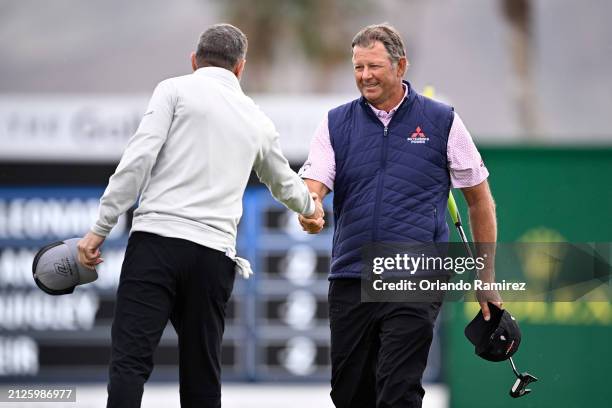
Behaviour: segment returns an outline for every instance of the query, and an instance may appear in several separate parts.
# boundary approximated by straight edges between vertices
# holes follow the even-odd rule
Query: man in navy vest
[[[329,292],[329,313],[331,332],[332,387],[331,396],[336,407],[356,408],[361,407],[421,407],[424,391],[421,384],[440,303],[393,302],[361,303],[362,246],[375,242],[447,242],[449,233],[445,215],[450,187],[461,188],[469,207],[470,224],[475,242],[496,242],[496,223],[494,202],[487,183],[488,172],[464,124],[451,107],[418,94],[403,78],[408,66],[404,45],[397,30],[386,24],[365,27],[354,38],[352,44],[355,81],[362,97],[329,111],[315,133],[308,159],[300,171],[310,190],[322,198],[333,189],[334,231]],[[310,233],[318,233],[323,227],[323,220],[309,220],[299,217],[302,227]],[[486,320],[490,315],[486,300],[502,305],[498,295],[480,295],[479,300]]]

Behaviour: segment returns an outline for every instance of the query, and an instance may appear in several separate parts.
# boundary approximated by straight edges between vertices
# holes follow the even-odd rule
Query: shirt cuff
[[[481,183],[487,179],[489,175],[487,168],[483,164],[483,166],[477,169],[454,170],[451,174],[451,184],[452,188],[466,188],[475,186]]]
[[[98,222],[91,227],[91,231],[95,234],[100,236],[105,237],[109,234],[111,229],[103,227]]]
[[[307,217],[309,217],[313,215],[315,213],[316,209],[315,203],[313,199],[312,199],[309,194],[309,199],[306,207],[304,210],[301,214]]]
[[[326,186],[330,191],[333,191],[334,180],[328,176],[322,173],[326,172],[317,172],[315,168],[311,166],[307,163],[299,170],[298,175],[303,179],[309,179],[320,182]]]

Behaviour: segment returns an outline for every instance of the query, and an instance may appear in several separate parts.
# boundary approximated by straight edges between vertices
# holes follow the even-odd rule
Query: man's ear
[[[196,56],[196,54],[195,52],[191,52],[190,59],[191,59],[191,63],[193,71],[196,71],[198,68]]]
[[[401,78],[403,78],[407,70],[408,64],[407,58],[405,57],[401,57],[398,61],[398,76]]]
[[[233,70],[233,72],[236,76],[239,80],[240,79],[244,70],[246,62],[246,59],[241,59],[236,65]]]

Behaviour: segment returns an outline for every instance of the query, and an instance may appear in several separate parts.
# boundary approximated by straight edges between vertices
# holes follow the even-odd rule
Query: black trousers
[[[234,262],[221,252],[184,240],[164,237],[142,232],[134,232],[129,239],[118,288],[114,319],[112,327],[112,352],[109,370],[108,407],[140,407],[144,383],[148,380],[153,368],[153,355],[168,320],[172,322],[178,336],[180,392],[181,407],[221,407],[220,360],[226,305],[232,291],[234,282]]]
[[[357,279],[335,279],[330,282],[328,298],[331,334],[332,391],[330,395],[337,408],[404,408],[421,407],[424,394],[421,382],[433,336],[433,328],[442,302],[422,303],[405,302],[371,303],[361,303],[361,281]]]

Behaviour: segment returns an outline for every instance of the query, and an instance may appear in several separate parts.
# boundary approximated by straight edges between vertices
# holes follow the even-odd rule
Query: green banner
[[[514,358],[518,368],[538,377],[539,381],[531,385],[532,393],[516,400],[507,395],[515,379],[508,361],[493,363],[481,359],[474,354],[474,349],[463,334],[464,327],[478,312],[478,303],[448,303],[445,307],[445,377],[451,391],[451,407],[562,407],[609,406],[612,399],[612,389],[608,372],[612,364],[612,306],[609,301],[590,302],[576,301],[572,302],[517,302],[504,304],[519,321],[523,335],[521,346]],[[496,203],[498,226],[498,240],[502,242],[612,242],[612,148],[555,148],[525,147],[499,148],[481,148],[482,157],[491,174],[489,180]],[[537,260],[526,258],[522,264],[523,272],[528,274]],[[464,222],[468,219],[460,192],[455,192]]]

